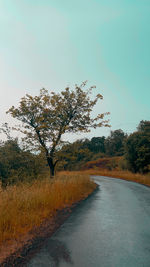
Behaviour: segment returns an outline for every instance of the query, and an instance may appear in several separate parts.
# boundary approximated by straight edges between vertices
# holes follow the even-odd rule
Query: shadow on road
[[[67,263],[73,264],[73,262],[71,258],[70,252],[64,243],[60,241],[55,239],[53,240],[54,239],[49,239],[46,245],[46,250],[49,254],[49,255],[52,260],[55,267],[58,267],[60,263],[61,260],[62,262],[62,260],[66,262]]]

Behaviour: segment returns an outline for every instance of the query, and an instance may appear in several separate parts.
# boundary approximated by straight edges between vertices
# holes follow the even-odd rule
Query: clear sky
[[[0,0],[0,115],[0,123],[8,120],[5,112],[9,107],[18,103],[20,98],[27,93],[36,95],[42,87],[52,90],[61,91],[67,86],[87,80],[89,81],[89,85],[97,85],[96,93],[100,93],[104,96],[104,100],[97,105],[94,111],[99,113],[107,111],[111,112],[110,118],[111,130],[122,128],[126,132],[130,133],[135,130],[140,120],[150,120],[150,0],[37,0]],[[87,137],[109,135],[110,129],[104,129],[100,128],[91,132]],[[78,138],[84,137],[80,135]]]

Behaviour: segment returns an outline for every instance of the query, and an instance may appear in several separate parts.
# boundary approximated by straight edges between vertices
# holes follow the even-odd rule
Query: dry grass
[[[60,175],[52,181],[46,179],[42,181],[38,181],[30,185],[25,185],[13,186],[4,191],[0,190],[0,244],[1,244],[7,241],[16,239],[20,236],[25,234],[31,230],[35,226],[39,226],[44,219],[54,215],[58,209],[62,209],[65,207],[70,206],[74,203],[88,196],[96,187],[93,181],[90,180],[89,175],[85,174],[75,173],[67,174],[65,173]]]
[[[129,171],[117,170],[110,170],[112,171],[105,169],[90,169],[82,172],[83,173],[90,175],[98,175],[111,177],[118,178],[130,181],[133,181],[142,184],[150,186],[150,173],[146,175],[141,175],[143,174],[137,173],[135,174]]]
[[[97,168],[100,169],[107,169],[111,168],[111,169],[115,167],[116,166],[118,166],[119,162],[123,157],[119,156],[115,157],[108,157],[100,158],[96,160],[92,161],[89,161],[84,164],[82,168],[84,170]]]
[[[126,170],[122,170],[122,164],[126,164],[126,163],[123,157],[107,157],[105,158],[100,158],[94,161],[90,161],[84,164],[86,165],[83,166],[83,170],[85,174],[92,175],[97,175],[106,176],[123,179],[125,180],[132,181],[142,184],[150,186],[150,173],[145,175],[143,175],[139,173],[133,173],[130,171]]]

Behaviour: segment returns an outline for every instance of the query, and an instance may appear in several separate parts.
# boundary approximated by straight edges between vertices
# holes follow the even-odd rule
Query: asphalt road
[[[83,202],[71,215],[53,236],[47,241],[38,254],[34,256],[27,265],[29,267],[72,267],[142,267],[150,267],[150,188],[134,183],[116,179],[101,177],[94,177],[95,181],[100,185],[99,190],[93,194],[90,198]]]

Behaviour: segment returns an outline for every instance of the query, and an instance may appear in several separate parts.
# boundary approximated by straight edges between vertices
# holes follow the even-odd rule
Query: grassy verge
[[[150,173],[145,175],[138,173],[135,174],[129,171],[117,170],[98,169],[97,169],[93,169],[88,169],[81,172],[87,175],[98,175],[111,177],[123,179],[128,181],[132,181],[135,182],[149,186],[150,186]]]
[[[75,173],[77,174],[71,173],[69,175],[61,174],[52,181],[50,179],[46,179],[42,181],[35,182],[31,185],[27,185],[23,184],[18,186],[13,186],[4,191],[1,190],[0,195],[0,245],[4,244],[5,242],[12,241],[18,238],[18,237],[27,233],[36,226],[39,226],[42,222],[42,221],[48,217],[54,216],[57,210],[62,209],[68,207],[77,202],[85,198],[95,190],[96,186],[93,181],[90,180],[89,175],[85,174]]]

